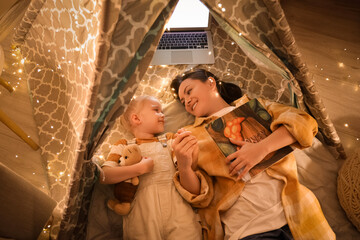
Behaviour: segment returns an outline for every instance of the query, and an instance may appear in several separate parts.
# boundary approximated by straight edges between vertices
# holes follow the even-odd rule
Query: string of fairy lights
[[[10,50],[10,56],[5,57],[9,63],[5,65],[1,77],[6,80],[8,84],[12,86],[15,93],[19,89],[26,89],[27,82],[27,76],[23,66],[29,61],[22,56],[20,48],[13,46],[9,46]],[[343,62],[337,62],[333,64],[337,66],[336,72],[337,71],[343,76],[341,82],[353,85],[354,94],[359,94],[358,92],[360,88],[360,79],[355,79],[351,72],[352,72],[351,67]],[[321,81],[339,81],[339,79],[335,79],[327,75],[326,72],[330,70],[335,71],[334,69],[318,63],[313,66],[313,70],[320,70],[322,78],[317,79]],[[167,90],[169,79],[162,79],[162,80],[156,90],[157,94],[161,94]],[[62,170],[55,174],[58,176],[55,180],[61,182],[64,175],[70,177],[70,174],[66,174],[66,172]],[[16,161],[20,162],[22,157],[26,158],[20,153],[14,153],[14,157]],[[4,88],[0,88],[0,97],[12,97],[4,93]],[[349,53],[350,49],[347,48],[337,49],[344,54]],[[220,2],[217,6],[223,12],[227,11]],[[78,24],[78,14],[73,14],[75,24]],[[347,122],[342,123],[345,128],[351,128],[350,124]],[[360,136],[353,136],[356,142],[360,140]],[[51,166],[47,166],[47,171],[58,170],[56,169],[52,169]],[[360,57],[355,58],[357,66],[360,62]],[[41,73],[42,68],[38,66],[37,71]],[[74,51],[81,51],[81,48],[76,47]],[[61,71],[61,65],[59,64],[56,69]],[[31,175],[35,175],[37,174],[34,170]],[[35,103],[39,103],[39,99],[36,99]],[[71,64],[71,59],[66,62]],[[45,185],[40,186],[45,190]],[[343,56],[337,56],[338,60]],[[99,158],[103,158],[102,154]],[[47,228],[51,228],[49,224]],[[48,49],[49,53],[52,50]],[[64,57],[61,59],[65,61]],[[48,231],[45,228],[44,231]]]
[[[2,73],[9,72],[14,77],[10,78],[9,76],[7,83],[13,86],[13,90],[16,91],[24,81],[23,80],[27,78],[24,75],[24,65],[27,61],[27,59],[21,56],[20,48],[15,47],[11,45],[11,58],[12,62],[10,67],[8,69],[4,68]],[[344,78],[351,79],[352,77],[350,73],[345,72],[347,68],[346,64],[342,62],[337,62],[336,64],[339,70],[338,71],[345,70],[341,73],[346,76],[342,77]],[[166,88],[168,84],[168,79],[163,79],[159,87],[157,87],[157,93],[159,94],[163,93]],[[328,70],[325,66],[321,66],[321,64],[315,64],[313,69],[317,69],[324,73]],[[360,87],[360,81],[356,80],[351,82],[354,84],[354,93],[358,92]],[[330,77],[325,75],[324,80],[329,81],[334,80]],[[350,127],[349,123],[343,123],[344,127],[348,128]],[[4,88],[0,89],[0,95],[3,95]],[[360,63],[360,57],[356,57],[356,62]],[[346,48],[342,51],[347,52],[350,51]],[[345,84],[347,82],[342,81],[342,84]],[[359,141],[359,137],[356,137],[356,140]],[[39,99],[35,101],[39,104]],[[41,68],[38,68],[38,71],[41,71]],[[337,81],[339,79],[333,79]],[[165,65],[161,67],[166,67]],[[348,70],[351,67],[349,66]],[[152,66],[149,67],[152,68]],[[326,74],[321,74],[324,75]]]
[[[25,65],[30,62],[24,57],[22,55],[20,48],[13,45],[6,46],[6,63],[0,75],[0,76],[4,81],[4,85],[8,86],[8,91],[4,90],[4,88],[0,88],[0,98],[14,97],[14,95],[8,94],[8,92],[18,94],[28,94],[27,87],[27,82],[28,77],[25,71]],[[85,8],[80,7],[78,10],[72,9],[70,13],[74,23],[77,28],[87,26],[93,23],[92,19],[98,19],[98,14]],[[65,172],[69,170],[61,170],[56,166],[50,166],[48,159],[46,170],[49,174],[51,173],[53,181],[57,182],[68,181],[70,173]],[[62,73],[62,63],[71,64],[71,60],[62,57],[59,61],[56,69],[49,69],[53,72],[55,71],[61,77],[65,77]],[[25,158],[25,153],[18,152],[13,155],[15,162],[23,162],[23,158]],[[42,234],[50,234],[51,222],[43,228]],[[34,176],[39,174],[41,175],[45,174],[39,172],[43,168],[35,168],[30,174]],[[40,72],[49,68],[36,64],[35,71]],[[44,191],[48,190],[45,184],[48,181],[42,181],[38,187],[43,189]],[[81,54],[82,46],[71,49],[71,51],[80,52]],[[41,104],[40,100],[34,96],[33,100],[33,104]],[[60,143],[63,147],[60,151],[65,152],[64,144],[61,140]],[[96,9],[98,4],[95,0],[93,8]],[[89,13],[92,17],[89,19],[84,16]],[[46,53],[49,54],[53,51],[50,47]],[[52,125],[50,129],[55,129],[56,125]],[[58,152],[54,155],[58,156],[61,152]],[[82,15],[82,20],[80,23],[80,15]],[[77,70],[81,70],[80,65]],[[51,140],[55,140],[53,136]],[[67,178],[62,178],[67,175]]]
[[[350,53],[348,48],[343,48],[338,50],[343,52],[337,56],[336,55],[336,59],[341,59],[349,61],[353,61],[351,65],[346,64],[342,61],[338,61],[334,62],[331,66],[324,66],[320,64],[314,64],[312,72],[317,72],[318,78],[317,76],[317,80],[326,81],[324,82],[336,81],[339,87],[350,86],[352,90],[353,88],[354,98],[352,99],[356,99],[356,95],[359,94],[360,86],[360,80],[358,75],[352,75],[351,72],[355,73],[350,69],[354,69],[354,65],[360,65],[360,57],[352,57],[355,55]],[[358,145],[357,141],[360,141],[360,136],[352,136],[356,142],[351,141],[348,147],[350,148]],[[351,127],[349,122],[342,122],[342,126],[346,129],[348,129]],[[332,78],[325,75],[330,74],[327,72],[331,72],[335,75],[338,75]],[[346,133],[351,135],[350,130]],[[316,79],[312,81],[316,84]],[[342,89],[337,89],[340,91]]]
[[[22,56],[20,48],[14,45],[8,45],[6,51],[6,63],[0,75],[8,89],[8,92],[12,93],[10,92],[21,94],[27,94],[28,92],[22,90],[26,89],[27,83],[26,81],[27,77],[25,70],[24,65],[29,62],[26,58]],[[76,27],[87,24],[86,18],[83,23],[79,23],[79,18],[78,14],[83,14],[82,11],[93,14],[94,13],[84,8],[80,8],[79,12],[73,9],[71,13],[74,20]],[[65,171],[60,171],[54,175],[56,175],[54,179],[55,182],[61,182],[63,176],[70,177],[70,174],[66,174]],[[11,97],[11,95],[8,95],[4,88],[0,88],[0,97]],[[44,66],[40,66],[37,63],[35,71],[39,72],[43,71]],[[21,153],[15,154],[15,158],[18,162],[21,158]],[[33,97],[33,104],[40,104],[40,100]],[[62,65],[58,64],[55,70],[61,72],[61,66]],[[80,53],[81,48],[77,47],[73,50]],[[47,166],[47,170],[53,172],[52,166]],[[36,170],[32,172],[32,175],[37,175]],[[66,58],[62,57],[60,61],[64,62]],[[47,53],[49,53],[53,50],[49,49],[48,48]],[[45,185],[42,185],[41,188],[46,189]],[[71,64],[71,60],[65,62]],[[51,129],[56,128],[52,124]],[[62,141],[60,141],[60,145],[64,145]],[[60,155],[60,152],[57,152],[56,155]],[[63,152],[67,151],[64,148],[62,151]],[[54,72],[54,68],[50,71]],[[61,77],[65,77],[62,73]],[[17,91],[21,88],[21,92]],[[27,138],[31,138],[30,134]],[[95,1],[95,8],[97,3]],[[52,136],[52,141],[54,138]],[[65,183],[67,180],[65,178]],[[13,29],[16,31],[16,28]]]

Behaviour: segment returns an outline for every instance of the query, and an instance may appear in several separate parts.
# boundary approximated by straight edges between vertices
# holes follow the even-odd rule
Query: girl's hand
[[[191,133],[190,131],[183,130],[179,130],[175,136],[175,139],[172,145],[173,150],[177,159],[179,171],[184,170],[190,170],[193,162],[193,158],[195,161],[197,158],[198,152],[199,150],[197,140]]]
[[[147,173],[152,171],[154,166],[154,162],[152,158],[148,157],[143,157],[141,161],[138,163],[137,163],[139,167],[140,173],[140,175]]]
[[[230,154],[226,159],[226,163],[229,164],[229,172],[232,177],[238,175],[238,180],[242,178],[245,174],[249,172],[249,170],[262,160],[263,160],[268,153],[266,148],[261,145],[261,142],[255,143],[251,143],[233,139],[229,139],[232,143],[237,145],[241,148],[234,153]]]

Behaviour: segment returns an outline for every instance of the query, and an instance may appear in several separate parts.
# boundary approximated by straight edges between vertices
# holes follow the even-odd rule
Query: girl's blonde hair
[[[155,97],[147,95],[142,95],[132,99],[124,112],[121,117],[120,120],[122,124],[125,128],[131,132],[132,132],[133,128],[132,122],[131,121],[131,115],[135,113],[135,114],[139,113],[144,105],[145,102],[149,100],[154,100],[159,101]]]

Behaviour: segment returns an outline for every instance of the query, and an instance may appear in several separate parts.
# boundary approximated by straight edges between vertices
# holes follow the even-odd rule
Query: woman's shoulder
[[[232,103],[231,105],[236,106],[236,107],[244,104],[250,100],[248,96],[245,94],[244,95],[233,102]]]

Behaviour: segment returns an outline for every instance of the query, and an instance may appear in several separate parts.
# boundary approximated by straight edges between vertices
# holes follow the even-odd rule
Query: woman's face
[[[211,103],[212,95],[214,91],[214,81],[209,79],[205,82],[200,81],[202,80],[188,78],[181,83],[179,89],[178,95],[181,102],[185,107],[186,111],[193,115],[197,117],[208,116],[212,115],[211,108]],[[216,84],[215,87],[216,90]]]

